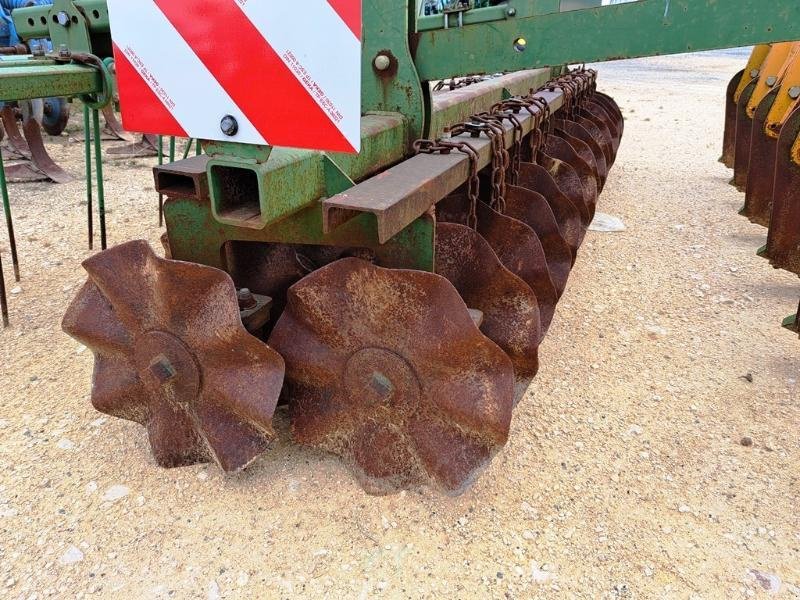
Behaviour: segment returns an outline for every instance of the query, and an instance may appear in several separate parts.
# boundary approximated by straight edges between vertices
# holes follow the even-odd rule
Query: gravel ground
[[[744,198],[727,184],[732,174],[719,163],[725,83],[746,59],[722,53],[631,61],[601,67],[602,88],[617,98],[627,118],[626,134],[600,208],[625,220],[627,232],[589,234],[541,353],[542,369],[515,414],[510,442],[471,491],[455,499],[417,492],[378,498],[366,496],[336,458],[290,445],[285,413],[275,418],[279,437],[273,448],[242,475],[225,477],[214,467],[200,466],[167,471],[155,467],[142,428],[96,414],[88,403],[92,355],[60,332],[60,317],[84,278],[79,262],[87,256],[82,184],[11,186],[24,279],[10,296],[13,327],[2,333],[0,400],[0,598],[84,597],[447,598],[683,598],[800,597],[800,515],[798,511],[798,371],[800,343],[778,324],[796,306],[800,287],[795,277],[773,269],[754,255],[767,233],[736,214]],[[143,237],[157,243],[156,202],[147,160],[108,167],[111,243]],[[56,157],[79,175],[81,144],[52,146]]]

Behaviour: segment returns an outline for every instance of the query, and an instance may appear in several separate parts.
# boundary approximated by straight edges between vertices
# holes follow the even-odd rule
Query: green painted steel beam
[[[633,3],[518,18],[507,18],[494,22],[416,33],[412,45],[420,79],[430,81],[471,73],[487,73],[518,70],[572,63],[594,62],[743,46],[753,44],[800,39],[800,23],[797,0],[641,0]],[[515,40],[526,40],[526,49],[520,53],[515,47]]]
[[[53,20],[53,15],[61,8],[72,8],[58,5],[40,5],[17,9],[12,12],[12,16],[17,32],[21,39],[25,40],[51,37],[53,30],[67,29]],[[71,4],[81,13],[92,33],[108,33],[110,29],[108,12],[106,0],[74,0]]]
[[[91,67],[74,64],[62,64],[47,60],[31,60],[29,61],[16,61],[9,63],[0,62],[0,101],[8,101],[52,97],[65,97],[102,92],[103,86],[100,71]]]

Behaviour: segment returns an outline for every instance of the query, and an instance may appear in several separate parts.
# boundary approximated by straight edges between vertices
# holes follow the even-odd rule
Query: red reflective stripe
[[[123,84],[119,86],[120,104],[122,108],[122,119],[124,128],[130,131],[153,134],[188,137],[185,131],[133,66],[119,47],[115,43],[113,47],[115,58],[115,66],[118,80]]]
[[[188,11],[184,0],[154,0],[156,4],[203,63],[262,135],[271,145],[313,148],[324,147],[333,151],[354,152],[352,146],[238,6],[235,0],[196,0]],[[216,23],[225,23],[225,32],[220,32]],[[258,79],[252,78],[251,73],[263,73]]]
[[[330,5],[350,29],[358,40],[361,41],[361,30],[362,12],[361,0],[327,0]]]

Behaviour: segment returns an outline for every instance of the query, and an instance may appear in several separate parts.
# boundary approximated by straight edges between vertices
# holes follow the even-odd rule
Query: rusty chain
[[[510,161],[508,152],[505,147],[505,129],[502,124],[502,119],[495,114],[489,113],[479,113],[471,117],[471,122],[466,123],[467,131],[474,137],[478,137],[482,132],[490,139],[492,151],[491,197],[490,205],[501,214],[505,212],[506,175]]]
[[[596,72],[583,66],[548,82],[537,90],[531,89],[527,95],[509,98],[492,106],[489,111],[473,115],[468,122],[456,124],[445,132],[446,139],[421,139],[414,142],[413,147],[416,154],[449,154],[454,150],[466,154],[469,159],[468,195],[470,203],[468,226],[477,229],[477,203],[479,199],[480,183],[478,171],[479,154],[473,146],[465,141],[452,141],[456,137],[468,132],[474,139],[484,133],[490,141],[492,154],[491,195],[490,206],[502,214],[506,208],[505,197],[508,180],[514,185],[518,183],[521,167],[524,129],[518,115],[522,109],[527,109],[533,120],[530,136],[531,159],[535,160],[553,129],[552,111],[548,101],[535,93],[546,90],[553,91],[560,89],[564,95],[563,109],[573,118],[577,115],[577,108],[585,96],[593,93],[596,88]],[[512,151],[506,149],[506,128],[503,121],[510,121],[513,130]],[[448,85],[452,90],[475,81],[459,85],[454,79],[449,82],[440,82],[434,89],[439,90]]]
[[[454,150],[467,154],[470,164],[468,182],[468,196],[470,203],[470,210],[467,225],[473,229],[477,229],[477,203],[479,199],[480,183],[478,173],[479,154],[472,145],[465,141],[453,141],[444,139],[434,140],[421,139],[414,142],[413,147],[417,154],[449,154]],[[459,135],[465,131],[463,123],[451,129],[451,135]]]

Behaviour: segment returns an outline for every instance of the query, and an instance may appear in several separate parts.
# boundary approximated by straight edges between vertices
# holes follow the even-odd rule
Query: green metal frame
[[[648,0],[589,9],[534,15],[524,9],[531,3],[519,0],[508,0],[504,16],[459,28],[418,29],[413,38],[415,63],[421,80],[436,80],[468,72],[485,73],[508,71],[573,63],[594,62],[715,49],[800,39],[800,23],[797,0]],[[525,39],[525,51],[516,51],[514,41]],[[480,19],[481,12],[495,9],[476,9],[474,19]]]

